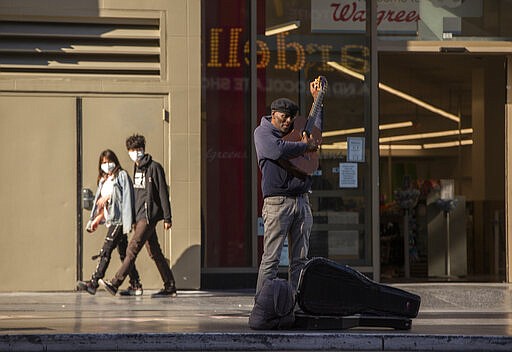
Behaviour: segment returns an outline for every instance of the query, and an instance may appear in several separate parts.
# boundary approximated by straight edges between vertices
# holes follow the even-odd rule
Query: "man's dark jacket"
[[[161,220],[170,223],[172,220],[171,208],[169,198],[168,187],[165,178],[165,173],[163,167],[157,162],[152,160],[151,154],[145,154],[139,162],[138,168],[145,172],[146,187],[146,191],[143,195],[143,199],[136,199],[136,202],[144,201],[146,205],[146,219],[148,224],[155,224]],[[137,210],[137,203],[135,206]]]
[[[296,177],[288,171],[279,163],[279,159],[289,160],[303,154],[306,150],[306,144],[301,142],[293,142],[282,140],[283,133],[271,123],[271,116],[264,116],[261,120],[260,125],[254,130],[254,140],[258,161],[259,167],[262,173],[262,179],[261,184],[263,197],[276,196],[296,196],[309,192],[312,182],[311,176],[307,176],[302,178]]]

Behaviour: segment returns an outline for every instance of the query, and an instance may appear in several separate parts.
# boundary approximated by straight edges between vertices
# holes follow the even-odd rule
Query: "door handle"
[[[94,194],[93,193],[90,189],[86,188],[83,188],[82,191],[82,207],[87,210],[92,210],[94,198]]]

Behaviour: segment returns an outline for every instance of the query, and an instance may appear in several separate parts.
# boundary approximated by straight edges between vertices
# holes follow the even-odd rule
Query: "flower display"
[[[442,210],[446,212],[449,212],[455,209],[457,205],[457,199],[439,199],[436,201],[436,205]]]
[[[419,198],[420,192],[418,189],[414,188],[409,188],[407,189],[403,189],[395,190],[394,193],[397,204],[403,209],[411,209],[415,207],[417,203]]]

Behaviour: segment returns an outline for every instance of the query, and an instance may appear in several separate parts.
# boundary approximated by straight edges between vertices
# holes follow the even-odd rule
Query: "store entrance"
[[[505,127],[506,81],[506,57],[502,55],[480,55],[465,53],[394,53],[379,53],[380,212],[381,280],[385,282],[454,280],[469,281],[503,281],[505,277],[506,251],[505,236]]]

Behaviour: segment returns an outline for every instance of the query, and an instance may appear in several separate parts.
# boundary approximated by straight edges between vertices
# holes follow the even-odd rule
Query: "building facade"
[[[82,205],[83,188],[95,191],[99,152],[108,148],[114,150],[124,168],[131,174],[133,165],[123,143],[130,134],[141,133],[147,138],[147,151],[164,166],[168,178],[173,216],[173,230],[164,232],[163,227],[158,228],[160,242],[174,270],[178,287],[200,288],[201,237],[200,212],[200,86],[200,27],[201,1],[170,0],[144,1],[0,1],[1,33],[0,38],[0,115],[1,145],[7,154],[2,171],[11,174],[9,182],[2,183],[1,190],[5,201],[1,218],[4,225],[0,235],[5,255],[1,258],[0,275],[4,283],[2,290],[73,290],[77,279],[90,277],[97,263],[90,257],[97,254],[104,241],[105,229],[91,235],[83,230],[90,214]],[[144,288],[158,288],[162,284],[155,266],[143,249],[137,260]],[[115,251],[106,277],[114,274],[120,264]]]
[[[148,141],[147,150],[164,165],[167,174],[173,214],[172,231],[157,230],[176,277],[179,289],[254,287],[262,248],[261,193],[252,133],[276,97],[286,97],[296,101],[306,117],[312,104],[307,83],[321,75],[328,80],[319,170],[315,171],[311,202],[315,222],[310,241],[310,256],[323,256],[354,267],[379,281],[511,281],[509,169],[510,61],[512,30],[512,1],[498,0],[433,1],[429,0],[384,1],[306,0],[173,0],[138,1],[98,0],[0,1],[0,147],[4,150],[0,239],[5,247],[0,263],[1,290],[73,290],[77,279],[88,277],[96,265],[90,258],[102,246],[104,231],[91,236],[83,230],[89,214],[83,203],[87,189],[96,190],[97,157],[102,149],[114,149],[126,170],[132,167],[123,143],[130,133],[143,133]],[[156,268],[144,252],[137,259],[145,289],[161,286]],[[107,277],[119,267],[114,253]],[[283,248],[282,267],[286,271],[287,251]]]

